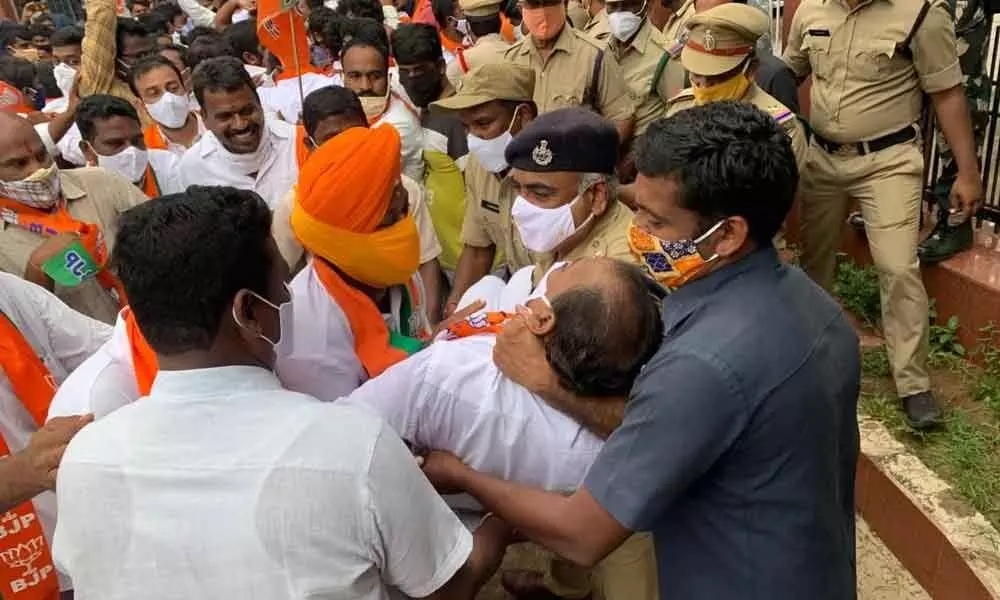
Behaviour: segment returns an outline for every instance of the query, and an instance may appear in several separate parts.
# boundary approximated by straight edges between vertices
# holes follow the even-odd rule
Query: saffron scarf
[[[121,307],[126,303],[124,290],[116,277],[106,268],[108,253],[103,233],[97,225],[76,220],[69,212],[65,200],[61,201],[58,207],[52,213],[30,207],[10,199],[0,197],[0,220],[45,237],[51,237],[64,233],[78,233],[81,243],[100,268],[96,277],[98,282],[106,289],[115,293]]]
[[[141,332],[133,313],[129,307],[125,307],[121,313],[124,320],[135,379],[141,396],[147,396],[158,372],[158,360],[155,351],[151,348]]]
[[[29,500],[9,510],[0,517],[0,592],[7,600],[59,600],[59,583],[43,528],[33,503]],[[0,367],[6,376],[16,396],[39,428],[44,424],[56,387],[53,378],[32,347],[9,319],[0,312]],[[0,435],[0,454],[7,457],[11,449]]]

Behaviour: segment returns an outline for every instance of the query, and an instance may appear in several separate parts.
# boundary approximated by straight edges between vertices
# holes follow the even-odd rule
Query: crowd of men
[[[928,380],[928,302],[919,267],[967,248],[983,192],[970,111],[951,9],[946,1],[802,0],[779,58],[767,45],[773,17],[746,2],[719,0],[305,0],[284,11],[249,0],[85,0],[78,24],[36,0],[20,7],[20,21],[0,21],[0,503],[0,597],[14,600],[176,598],[474,598],[499,569],[509,545],[531,541],[545,552],[540,570],[503,570],[506,593],[522,599],[848,599],[856,596],[854,496],[860,363],[857,337],[831,292],[841,232],[848,219],[865,230],[879,277],[885,337],[901,409],[914,429],[933,428],[943,417]],[[922,241],[923,140],[937,132],[950,153],[934,232]],[[801,249],[801,271],[782,250],[793,236]],[[799,86],[810,79],[808,119],[799,108]]]

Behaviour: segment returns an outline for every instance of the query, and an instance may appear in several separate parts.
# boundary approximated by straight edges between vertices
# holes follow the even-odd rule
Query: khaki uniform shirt
[[[625,206],[616,200],[610,207],[586,238],[564,256],[559,257],[558,261],[572,261],[592,257],[606,257],[633,263],[637,262],[629,247],[627,233],[634,214]],[[545,254],[538,257],[533,275],[533,287],[538,285],[540,280],[557,260],[552,254]]]
[[[635,135],[643,135],[651,122],[664,116],[666,103],[681,90],[670,90],[667,72],[668,62],[654,84],[653,79],[667,50],[666,42],[662,35],[647,19],[629,44],[623,47],[621,43],[611,35],[607,39],[609,56],[621,67],[630,92],[638,101],[635,116]]]
[[[602,9],[599,13],[589,20],[582,29],[585,33],[598,40],[603,41],[607,40],[610,36],[610,28],[608,14],[606,9]]]
[[[680,7],[676,13],[670,17],[663,29],[664,36],[668,43],[672,45],[679,40],[686,41],[687,33],[686,26],[687,22],[695,13],[695,5],[694,0],[686,0]]]
[[[515,190],[506,177],[502,178],[487,171],[471,153],[465,170],[466,192],[466,207],[461,236],[464,245],[481,248],[493,246],[501,253],[511,273],[534,263],[533,255],[525,248],[511,217],[511,209],[516,196]]]
[[[99,168],[82,168],[60,171],[59,176],[63,197],[67,200],[69,213],[77,220],[97,225],[104,237],[109,256],[113,251],[118,228],[118,218],[121,213],[147,200],[146,196],[135,186],[122,177]],[[93,277],[78,286],[69,288],[56,285],[55,294],[72,308],[86,315],[109,324],[114,323],[119,308],[118,301]],[[0,222],[0,270],[23,278],[31,254],[47,239],[42,236],[5,222]]]
[[[543,60],[530,36],[514,44],[506,53],[506,58],[516,64],[534,69],[536,77],[534,99],[541,114],[561,108],[580,106],[588,96],[587,91],[592,80],[596,57],[605,48],[602,43],[571,27],[563,27],[547,59]],[[634,117],[635,103],[626,86],[620,69],[614,61],[605,56],[598,78],[598,88],[593,96],[596,108],[602,116],[613,121],[626,121]]]
[[[783,59],[798,77],[813,74],[811,94],[810,123],[814,131],[824,138],[841,143],[868,141],[897,131],[918,121],[922,107],[922,91],[931,94],[962,85],[963,77],[958,60],[954,26],[946,0],[931,0],[931,7],[909,46],[913,59],[898,50],[912,29],[923,1],[868,0],[851,10],[844,0],[804,0],[795,13]]]
[[[804,168],[809,143],[803,125],[792,111],[763,90],[755,83],[752,82],[742,101],[753,105],[772,116],[784,130],[788,134],[800,173]],[[681,111],[695,106],[694,96],[689,88],[673,99],[665,111],[668,118]]]
[[[463,78],[466,71],[474,67],[484,64],[503,63],[505,52],[512,46],[498,34],[491,34],[477,39],[476,43],[472,47],[462,50],[461,58],[457,57],[447,65],[446,76],[452,87],[457,88],[459,83]],[[468,69],[463,69],[461,62],[464,61]]]
[[[569,0],[567,4],[567,16],[570,23],[574,27],[581,30],[588,24],[591,19],[589,13],[579,0]]]

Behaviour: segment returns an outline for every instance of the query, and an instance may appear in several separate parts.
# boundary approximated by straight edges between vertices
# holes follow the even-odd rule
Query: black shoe
[[[946,218],[940,220],[931,235],[922,243],[918,247],[918,256],[922,264],[936,264],[972,247],[974,242],[974,235],[972,223],[972,218],[957,226],[949,226]]]
[[[902,404],[908,422],[911,428],[922,431],[936,427],[942,423],[943,414],[940,406],[930,391],[926,391],[901,398]]]

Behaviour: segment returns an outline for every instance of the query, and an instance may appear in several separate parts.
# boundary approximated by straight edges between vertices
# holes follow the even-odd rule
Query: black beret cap
[[[542,114],[520,131],[508,145],[505,152],[506,161],[512,168],[533,172],[571,172],[613,174],[617,162],[619,141],[617,131],[611,122],[588,109],[573,107],[565,108]]]

